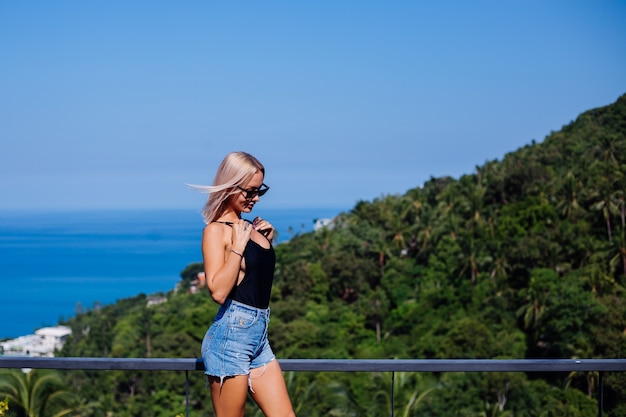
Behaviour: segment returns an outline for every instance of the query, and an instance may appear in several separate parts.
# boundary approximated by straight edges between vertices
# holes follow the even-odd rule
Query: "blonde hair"
[[[188,185],[192,188],[198,191],[209,194],[208,198],[201,213],[206,224],[208,224],[220,217],[224,211],[229,197],[241,191],[236,187],[245,185],[249,182],[254,174],[259,171],[265,175],[265,170],[263,165],[252,155],[245,152],[230,152],[223,160],[219,166],[214,179],[213,185],[209,186],[195,185]]]

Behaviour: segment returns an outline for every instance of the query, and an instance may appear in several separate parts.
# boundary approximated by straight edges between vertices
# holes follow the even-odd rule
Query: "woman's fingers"
[[[274,229],[271,223],[259,217],[256,217],[252,223],[255,230],[259,231],[259,232],[267,237],[271,233],[272,233]]]
[[[250,223],[241,219],[232,225],[233,229],[233,244],[237,244],[238,242],[247,243],[250,237],[252,230]]]

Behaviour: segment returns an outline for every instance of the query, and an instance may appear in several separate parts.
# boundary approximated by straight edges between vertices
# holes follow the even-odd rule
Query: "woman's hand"
[[[266,237],[270,241],[272,241],[274,234],[274,227],[267,221],[257,216],[252,223],[253,228]]]
[[[253,225],[247,221],[240,218],[238,221],[232,224],[232,248],[242,254],[247,244],[250,239],[251,233],[253,229]]]

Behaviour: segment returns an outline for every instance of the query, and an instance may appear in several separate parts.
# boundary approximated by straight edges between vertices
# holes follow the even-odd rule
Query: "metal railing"
[[[603,372],[626,372],[626,359],[513,359],[509,360],[471,359],[426,359],[422,360],[404,359],[354,360],[328,359],[281,359],[279,362],[283,371],[336,372],[392,372],[392,417],[394,412],[394,382],[395,372],[599,372],[599,380],[597,397],[599,417],[603,416]],[[122,370],[145,371],[184,371],[186,380],[186,416],[189,412],[189,371],[204,371],[204,365],[201,359],[193,358],[186,359],[172,358],[89,358],[0,356],[0,368],[16,368],[74,370]]]

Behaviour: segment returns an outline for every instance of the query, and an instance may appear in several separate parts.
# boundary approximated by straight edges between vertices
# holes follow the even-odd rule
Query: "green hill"
[[[476,168],[474,173],[457,178],[434,178],[402,195],[390,195],[356,204],[352,210],[338,216],[329,228],[298,236],[277,247],[277,270],[273,294],[270,339],[278,358],[620,358],[626,351],[626,220],[626,94],[611,105],[588,111],[556,133]],[[441,374],[401,374],[397,376],[396,413],[408,416],[595,416],[598,374]],[[143,295],[79,315],[68,322],[74,333],[61,354],[68,356],[155,357],[198,357],[201,340],[217,308],[205,290],[195,294],[182,291],[167,294],[168,302],[149,307]],[[88,402],[94,402],[92,415],[139,416],[173,416],[183,411],[184,377],[170,372],[67,372],[66,382]],[[378,416],[390,414],[390,377],[378,374],[341,374],[292,373],[285,375],[298,416]],[[626,416],[626,375],[616,373],[605,375],[605,410],[611,417]],[[202,373],[192,376],[192,416],[213,415]],[[199,265],[189,265],[182,274],[184,284],[198,271]]]

